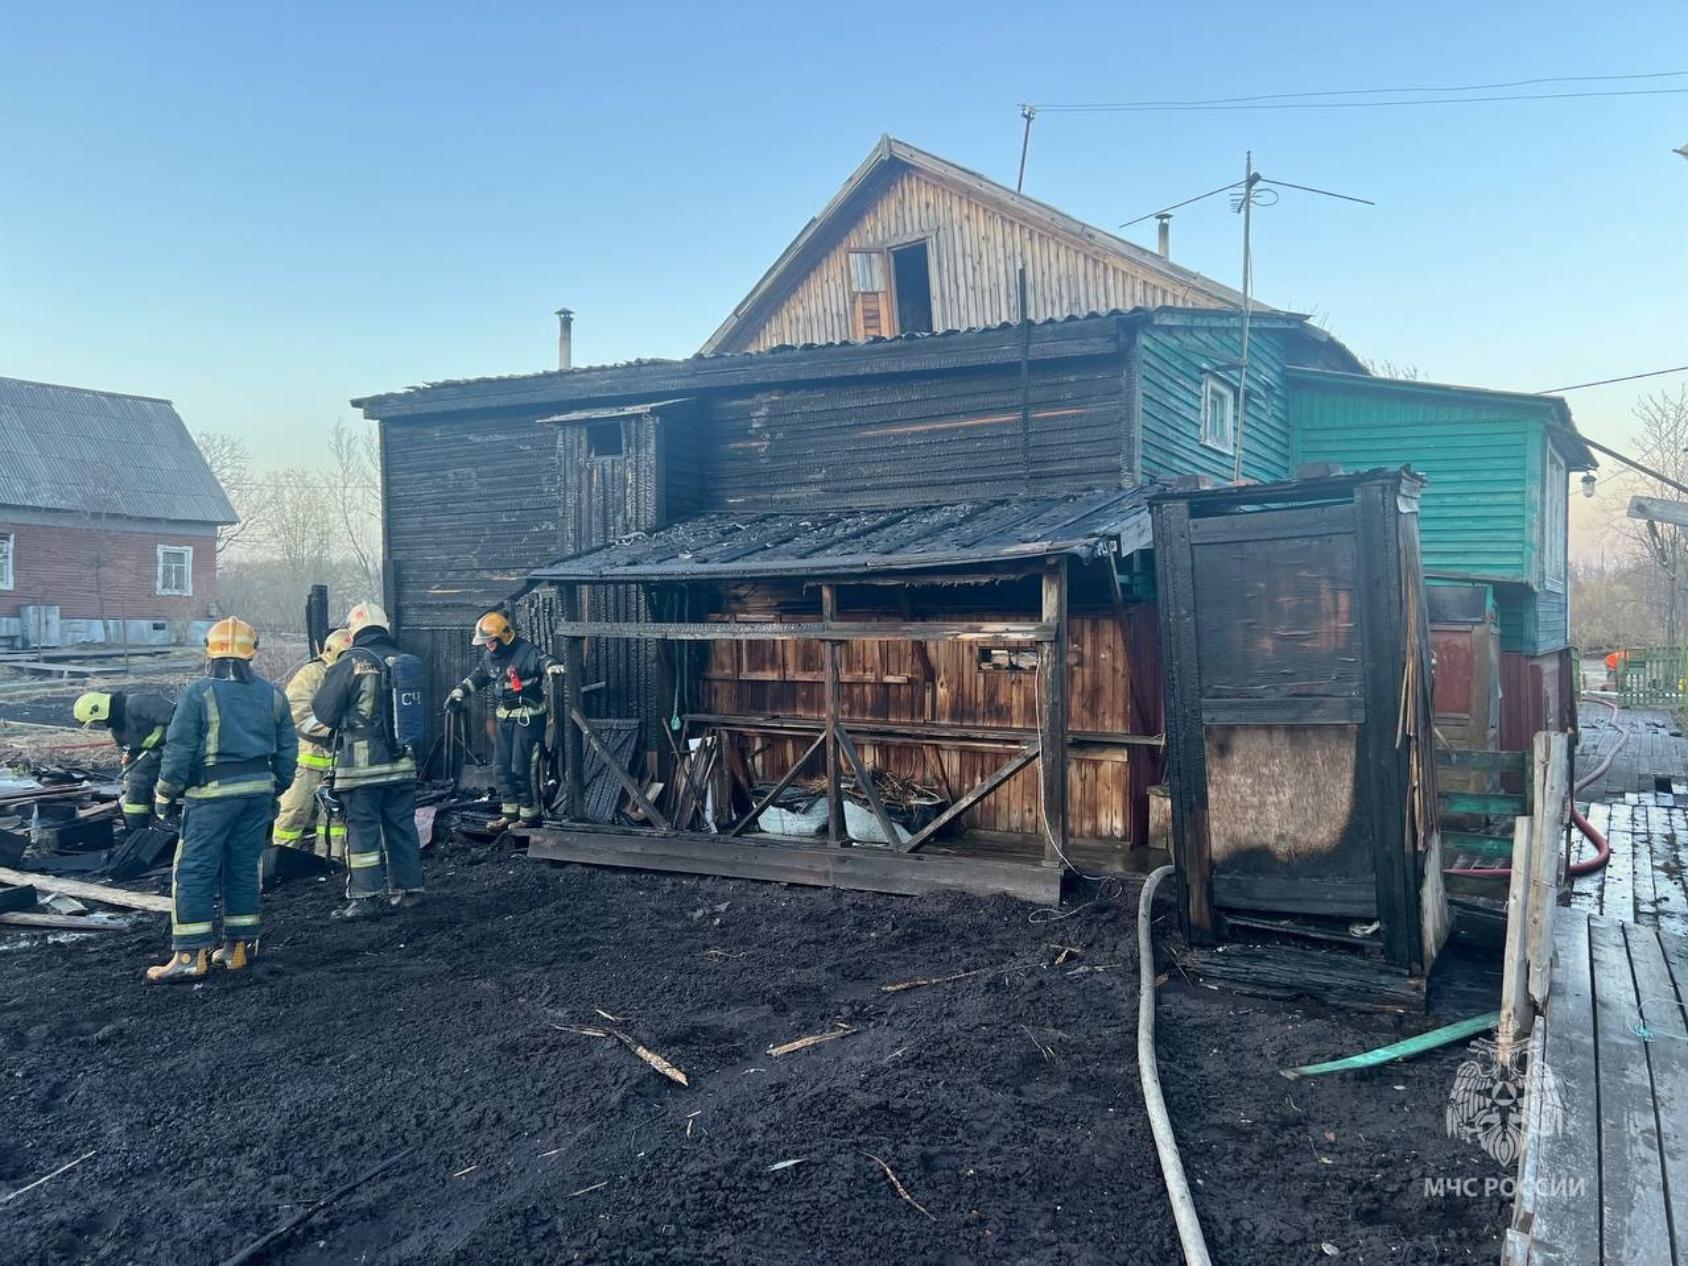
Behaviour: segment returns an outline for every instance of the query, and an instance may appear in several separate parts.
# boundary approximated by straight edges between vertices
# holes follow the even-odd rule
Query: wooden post
[[[828,842],[835,847],[845,843],[846,835],[840,779],[841,752],[837,736],[841,710],[841,644],[831,640],[825,644],[826,769],[828,812]],[[838,617],[836,587],[830,583],[821,586],[823,622],[835,623]]]
[[[1526,955],[1528,962],[1528,993],[1539,1012],[1547,1001],[1553,940],[1553,922],[1557,899],[1568,823],[1571,791],[1567,770],[1568,739],[1564,733],[1542,732],[1535,735],[1533,829],[1535,851],[1529,881],[1529,920],[1526,939]]]
[[[1507,904],[1507,927],[1503,963],[1501,1014],[1498,1036],[1498,1053],[1503,1065],[1513,1045],[1529,1035],[1533,1017],[1528,995],[1529,967],[1527,947],[1531,875],[1533,871],[1533,857],[1539,843],[1534,837],[1532,819],[1521,816],[1516,819]]]
[[[563,816],[570,821],[581,821],[585,815],[582,736],[575,725],[565,723],[561,728],[563,735],[564,781]],[[566,708],[570,718],[580,712],[582,689],[583,659],[581,638],[571,635],[564,638],[564,653]],[[573,584],[565,584],[560,587],[564,620],[577,621],[581,618],[580,586]]]
[[[1045,841],[1044,866],[1063,867],[1068,847],[1067,772],[1068,650],[1067,606],[1067,563],[1064,556],[1052,564],[1042,577],[1042,622],[1056,627],[1055,640],[1038,644],[1039,676],[1037,685],[1039,693],[1041,808]]]

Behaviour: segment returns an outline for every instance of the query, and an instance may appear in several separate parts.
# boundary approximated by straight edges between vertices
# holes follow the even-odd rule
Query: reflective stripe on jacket
[[[314,657],[300,667],[288,682],[285,694],[291,711],[292,721],[301,740],[299,763],[311,768],[328,769],[331,762],[332,731],[317,719],[312,710],[312,701],[328,671],[328,665],[319,657]]]
[[[312,701],[312,711],[321,723],[335,730],[334,786],[337,791],[416,780],[417,771],[413,754],[393,743],[384,668],[386,659],[401,652],[387,631],[373,627],[362,630],[327,672]]]
[[[544,685],[546,670],[559,662],[524,638],[517,637],[509,646],[483,652],[482,661],[461,684],[468,692],[473,693],[490,685],[495,686],[495,699],[500,719],[522,715],[517,710],[526,708],[528,717],[542,715],[544,711]]]
[[[297,765],[298,741],[283,694],[262,677],[242,681],[237,678],[200,678],[184,689],[167,732],[156,796],[167,800],[182,795],[194,800],[275,792],[291,784]]]

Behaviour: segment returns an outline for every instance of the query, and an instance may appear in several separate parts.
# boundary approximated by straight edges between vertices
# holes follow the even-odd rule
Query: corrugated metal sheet
[[[197,523],[234,523],[238,517],[170,401],[0,377],[0,506]]]
[[[1070,496],[979,501],[899,510],[837,511],[811,514],[707,515],[535,570],[533,580],[645,582],[853,573],[981,564],[1062,552],[1091,557],[1111,546],[1123,554],[1149,545],[1149,516],[1140,490],[1110,490]]]

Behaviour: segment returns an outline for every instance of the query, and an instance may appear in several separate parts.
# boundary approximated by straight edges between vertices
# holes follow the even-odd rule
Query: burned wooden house
[[[732,843],[750,832],[747,817],[788,773],[815,782],[851,778],[865,793],[869,768],[938,794],[949,807],[916,829],[889,822],[871,794],[862,804],[872,831],[833,792],[822,830],[835,838],[878,836],[890,846],[801,858],[817,881],[905,888],[935,882],[1049,895],[1063,857],[1085,869],[1129,865],[1128,849],[1148,840],[1149,788],[1161,779],[1161,691],[1146,485],[1180,476],[1279,481],[1291,476],[1287,374],[1295,366],[1359,371],[1351,355],[1300,317],[1257,313],[1252,332],[1245,421],[1238,372],[1242,326],[1227,310],[1150,309],[905,339],[703,357],[445,384],[358,401],[381,424],[390,605],[406,645],[425,657],[439,693],[463,675],[471,656],[467,633],[480,611],[528,590],[527,607],[544,613],[531,631],[582,660],[576,686],[605,683],[572,702],[585,721],[636,718],[646,759],[630,775],[641,797],[629,797],[652,824],[669,819],[661,805],[639,806],[645,785],[673,786],[678,747],[706,741],[719,747],[721,779],[684,805],[690,826],[708,817],[719,835],[631,837],[608,828],[554,832],[549,855],[744,872],[769,851]]]

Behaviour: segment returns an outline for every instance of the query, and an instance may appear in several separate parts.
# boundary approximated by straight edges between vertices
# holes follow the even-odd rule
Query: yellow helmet
[[[84,726],[98,722],[110,721],[112,709],[112,697],[109,693],[99,692],[88,692],[81,695],[76,701],[73,708],[73,714],[76,721]]]
[[[325,639],[321,653],[321,657],[325,663],[332,665],[344,650],[351,645],[352,635],[346,628],[338,628],[329,633]]]
[[[492,611],[483,615],[477,623],[472,645],[491,648],[496,644],[508,645],[514,641],[516,633],[508,618],[502,612]]]
[[[372,602],[360,602],[351,608],[348,613],[345,626],[349,636],[354,638],[366,628],[376,627],[391,632],[391,625],[387,614],[379,604]]]
[[[251,661],[254,657],[259,645],[259,635],[253,626],[238,618],[227,617],[213,625],[206,638],[206,652],[208,658],[234,658]]]

